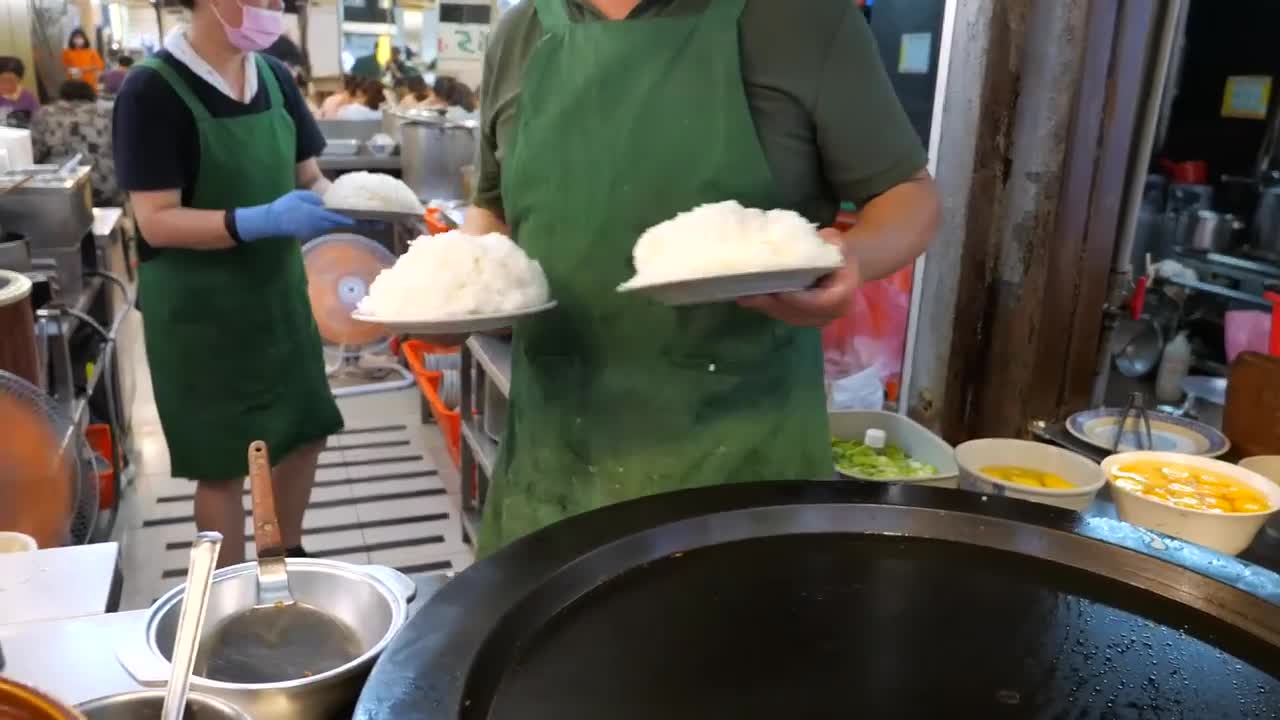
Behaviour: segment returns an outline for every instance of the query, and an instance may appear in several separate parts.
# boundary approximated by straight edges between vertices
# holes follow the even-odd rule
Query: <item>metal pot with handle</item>
[[[404,180],[425,203],[434,200],[460,200],[465,198],[463,167],[475,163],[478,123],[471,119],[449,119],[444,112],[427,110],[396,112],[400,122],[402,172]]]
[[[360,566],[320,559],[288,559],[288,570],[292,591],[297,600],[345,623],[360,641],[360,655],[345,664],[311,676],[282,682],[258,683],[221,682],[204,677],[199,660],[192,681],[193,690],[228,701],[256,720],[324,719],[341,716],[351,708],[377,658],[407,620],[408,606],[416,591],[413,581],[398,571],[380,566]],[[164,594],[152,607],[146,621],[144,635],[118,650],[120,662],[139,684],[150,687],[164,686],[169,674],[171,653],[185,585]],[[257,600],[257,563],[251,561],[219,570],[214,576],[202,641],[216,634],[224,621],[254,606]]]

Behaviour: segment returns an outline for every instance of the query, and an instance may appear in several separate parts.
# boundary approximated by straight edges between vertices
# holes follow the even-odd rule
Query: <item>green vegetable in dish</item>
[[[831,444],[835,466],[840,472],[861,478],[885,480],[917,479],[937,475],[937,468],[930,464],[913,459],[899,447],[888,445],[882,450],[877,450],[858,441],[833,439]]]

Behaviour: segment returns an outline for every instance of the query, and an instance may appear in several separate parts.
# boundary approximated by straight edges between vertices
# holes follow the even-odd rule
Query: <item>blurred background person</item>
[[[0,116],[20,114],[24,116],[21,124],[25,125],[39,107],[39,102],[31,91],[23,87],[22,82],[25,75],[25,65],[19,58],[11,56],[0,56]]]
[[[335,119],[339,110],[354,101],[354,94],[361,81],[357,76],[348,74],[343,76],[343,88],[323,100],[317,116],[322,119]]]
[[[385,91],[380,81],[369,79],[360,80],[352,96],[352,102],[340,108],[335,115],[336,119],[350,120],[381,119],[381,107],[385,101]]]
[[[447,103],[437,97],[421,75],[410,75],[406,80],[406,92],[400,99],[398,105],[399,109],[447,109]]]
[[[88,37],[82,29],[76,27],[69,35],[67,48],[62,51],[62,62],[69,78],[83,80],[92,87],[97,88],[98,73],[106,67],[103,59],[96,49],[92,49]]]
[[[105,94],[113,96],[118,93],[129,71],[133,64],[133,58],[127,55],[121,55],[117,58],[115,67],[103,73],[100,78],[102,89]]]
[[[88,163],[92,165],[90,176],[94,204],[101,206],[122,206],[124,199],[116,180],[111,136],[112,110],[110,104],[98,104],[95,89],[83,80],[67,80],[61,86],[59,99],[39,109],[32,118],[31,129],[33,153],[36,163],[61,162],[80,152],[83,156],[82,164]]]

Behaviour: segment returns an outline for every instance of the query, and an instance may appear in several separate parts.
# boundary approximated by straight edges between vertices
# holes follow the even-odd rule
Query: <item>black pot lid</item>
[[[955,491],[842,482],[731,485],[651,497],[572,518],[513,544],[456,577],[412,619],[376,665],[357,707],[356,718],[622,720],[937,717],[992,718],[1063,717],[1275,717],[1280,701],[1280,579],[1269,571],[1111,520],[1092,519],[1040,505]]]

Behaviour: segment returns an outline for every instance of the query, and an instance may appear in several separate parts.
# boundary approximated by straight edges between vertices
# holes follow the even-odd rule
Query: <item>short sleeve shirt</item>
[[[181,190],[183,204],[190,204],[200,166],[200,145],[193,115],[178,94],[160,74],[143,65],[130,71],[115,102],[113,133],[117,176],[121,187],[127,191]],[[270,93],[265,78],[260,77],[257,92],[249,103],[239,103],[228,97],[166,51],[156,55],[177,73],[214,118],[226,118],[263,112],[270,109]],[[273,58],[263,56],[281,88],[284,105],[296,128],[295,158],[298,163],[317,156],[324,150],[325,140],[295,81],[285,66]]]
[[[784,199],[784,206],[799,211],[816,224],[831,224],[843,200],[862,204],[920,172],[926,165],[926,153],[891,85],[866,21],[852,0],[748,0],[739,23],[741,62],[745,93],[763,151]],[[508,11],[489,41],[481,93],[482,131],[475,204],[502,215],[501,171],[517,116],[524,66],[544,32],[532,0],[526,0]],[[628,18],[697,14],[704,11],[711,0],[643,0]],[[607,21],[585,0],[565,0],[573,22]]]

